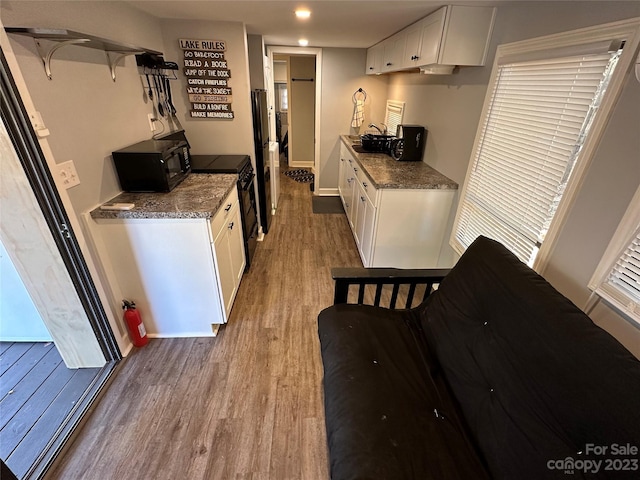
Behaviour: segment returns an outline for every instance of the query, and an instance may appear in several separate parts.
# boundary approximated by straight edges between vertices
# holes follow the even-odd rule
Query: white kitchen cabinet
[[[371,258],[368,267],[420,268],[442,268],[439,262],[441,249],[444,241],[450,212],[455,194],[455,190],[435,189],[414,190],[392,189],[381,189],[377,209]]]
[[[443,188],[377,188],[361,166],[345,145],[341,144],[340,184],[339,189],[362,262],[365,267],[428,268],[440,268],[440,253],[445,237],[447,225],[456,190]],[[348,187],[345,179],[352,180]]]
[[[428,16],[418,23],[419,27],[418,44],[415,48],[416,52],[414,60],[410,67],[418,67],[421,65],[429,65],[438,63],[438,57],[444,30],[447,7],[445,7]]]
[[[363,184],[358,181],[356,185],[357,193],[354,200],[357,204],[356,211],[356,218],[353,232],[357,243],[359,252],[364,265],[369,265],[371,262],[371,253],[373,241],[373,233],[376,217],[376,209],[370,198],[366,193]]]
[[[382,60],[384,48],[384,45],[381,43],[372,47],[367,50],[366,67],[366,74],[380,74],[382,71]]]
[[[381,45],[385,46],[382,73],[418,68],[425,73],[450,74],[455,66],[484,66],[496,12],[495,7],[464,6],[447,5],[369,49],[377,49]],[[395,57],[398,53],[396,48],[403,48],[400,57]]]
[[[343,144],[341,144],[339,176],[339,193],[350,225],[353,229],[354,222],[355,204],[354,199],[356,180],[353,166],[355,162],[352,157]]]
[[[92,228],[95,241],[117,302],[121,298],[135,301],[150,337],[187,337],[214,336],[220,324],[226,323],[244,270],[245,262],[237,189],[235,185],[213,218],[96,218]]]
[[[244,271],[245,259],[241,219],[238,199],[236,194],[236,198],[227,200],[226,205],[211,223],[211,232],[214,239],[213,243],[218,275],[224,308],[225,322],[228,318]],[[232,206],[227,210],[228,205]]]
[[[384,47],[383,51],[382,72],[396,71],[400,69],[406,41],[406,31],[401,31],[385,40],[383,43]]]

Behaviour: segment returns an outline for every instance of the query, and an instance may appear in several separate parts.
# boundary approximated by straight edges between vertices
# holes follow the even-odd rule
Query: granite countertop
[[[341,140],[347,147],[349,151],[376,188],[403,189],[458,189],[458,184],[423,162],[409,162],[397,161],[387,154],[377,153],[360,153],[353,149],[353,145],[358,142],[347,135],[341,135]]]
[[[123,193],[104,203],[134,203],[135,207],[130,210],[103,210],[99,207],[90,212],[93,219],[164,219],[210,218],[214,216],[224,200],[236,184],[237,180],[237,174],[196,174],[192,173],[169,193]]]

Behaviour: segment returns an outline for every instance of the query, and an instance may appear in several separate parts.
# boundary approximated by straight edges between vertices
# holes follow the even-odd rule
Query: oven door
[[[248,271],[250,266],[253,255],[257,246],[258,228],[254,187],[254,180],[255,175],[251,175],[250,180],[240,184],[239,194],[240,200],[240,204],[242,215],[244,239],[245,243],[246,265],[245,271]]]

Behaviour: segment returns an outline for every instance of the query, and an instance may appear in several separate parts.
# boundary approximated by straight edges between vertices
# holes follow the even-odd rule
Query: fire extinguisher
[[[123,300],[124,318],[131,341],[137,347],[142,347],[148,343],[148,339],[145,328],[140,315],[136,309],[134,301]]]

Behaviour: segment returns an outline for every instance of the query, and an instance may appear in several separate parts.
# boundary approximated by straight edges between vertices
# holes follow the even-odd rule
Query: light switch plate
[[[62,186],[67,189],[68,189],[79,184],[80,182],[79,178],[72,160],[67,161],[57,165],[58,169],[58,176],[61,181]]]

